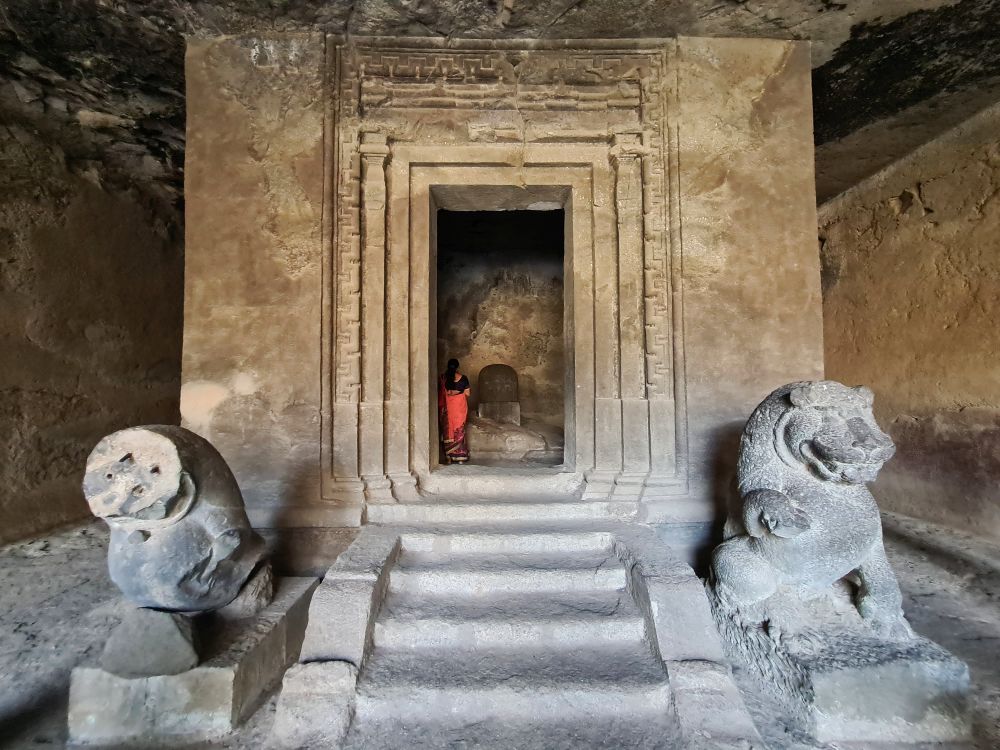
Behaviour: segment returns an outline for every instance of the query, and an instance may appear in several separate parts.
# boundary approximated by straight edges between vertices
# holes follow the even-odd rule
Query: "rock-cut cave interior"
[[[333,0],[115,0],[0,0],[0,632],[0,747],[420,748],[818,750],[1000,748],[1000,0]]]

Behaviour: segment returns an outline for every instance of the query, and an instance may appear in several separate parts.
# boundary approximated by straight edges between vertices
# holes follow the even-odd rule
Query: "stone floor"
[[[0,747],[31,748],[64,746],[68,674],[73,665],[100,647],[119,614],[116,593],[105,572],[106,533],[97,522],[0,548]],[[974,686],[974,712],[977,750],[1000,748],[1000,547],[953,531],[896,516],[885,517],[887,548],[906,596],[906,612],[915,629],[945,646],[970,664]],[[274,707],[273,696],[238,734],[214,747],[248,748],[265,747]],[[771,748],[805,748],[784,733],[781,723],[747,696],[750,705]]]

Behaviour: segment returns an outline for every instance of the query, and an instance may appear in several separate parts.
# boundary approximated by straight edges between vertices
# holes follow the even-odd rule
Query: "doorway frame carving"
[[[455,50],[426,50],[416,42],[380,39],[327,44],[327,70],[339,95],[328,105],[324,229],[331,251],[325,260],[327,297],[323,327],[322,492],[325,500],[350,504],[420,500],[418,489],[430,476],[430,306],[414,302],[434,292],[429,271],[432,186],[541,184],[570,187],[568,227],[572,234],[572,293],[566,292],[567,321],[572,315],[572,388],[567,388],[567,467],[585,481],[585,497],[655,498],[682,495],[687,491],[687,427],[683,343],[676,127],[670,123],[677,89],[667,74],[673,44],[651,49],[639,45],[581,42],[578,52],[536,42],[528,52],[513,41],[480,49],[476,43],[460,43]],[[468,141],[437,143],[399,136],[398,118],[407,114],[392,107],[436,107],[398,98],[412,76],[460,65],[467,91],[470,77],[495,75],[506,49],[530,56],[563,58],[628,82],[637,99],[616,99],[614,121],[637,117],[636,125],[573,131],[571,138],[548,137],[533,142],[525,130],[507,142],[484,142],[470,128]],[[392,82],[393,95],[364,104],[367,80]],[[591,253],[589,277],[577,278],[588,248]],[[565,174],[586,174],[589,187]],[[428,223],[419,237],[418,224],[426,212]],[[581,122],[592,120],[581,104]],[[634,69],[632,59],[650,67]]]

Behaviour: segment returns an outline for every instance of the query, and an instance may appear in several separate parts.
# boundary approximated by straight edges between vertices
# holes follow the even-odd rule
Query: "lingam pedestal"
[[[480,371],[477,384],[478,388],[478,401],[477,413],[480,418],[517,425],[521,425],[518,379],[516,371],[511,366],[500,364],[492,364],[485,367]]]

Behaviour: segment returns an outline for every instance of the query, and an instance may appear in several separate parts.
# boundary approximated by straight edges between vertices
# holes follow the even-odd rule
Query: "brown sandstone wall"
[[[827,375],[834,379],[870,385],[876,393],[875,414],[897,443],[898,451],[873,488],[884,509],[961,527],[982,535],[1000,538],[1000,225],[1000,107],[992,107],[869,180],[823,205],[820,210]]]
[[[824,373],[819,262],[814,230],[816,218],[808,44],[764,39],[679,39],[679,171],[680,230],[683,240],[683,307],[692,503],[668,503],[661,520],[707,520],[724,516],[724,501],[731,487],[741,430],[753,408],[774,388],[792,381],[819,377]]]
[[[187,49],[187,92],[185,324],[181,410],[183,424],[212,441],[229,463],[243,491],[253,524],[266,527],[299,525],[297,509],[316,504],[320,494],[321,358],[323,147],[323,44],[321,35],[293,35],[271,39],[191,39]],[[326,525],[337,526],[339,520],[323,518]]]
[[[178,414],[179,365],[181,340],[182,264],[181,242],[132,194],[102,188],[97,171],[75,172],[62,153],[22,127],[10,124],[0,130],[0,436],[0,541],[7,541],[86,516],[87,508],[79,488],[86,456],[102,435],[119,428],[142,423],[176,423]]]
[[[361,522],[360,484],[354,473],[372,466],[370,492],[387,493],[379,478],[384,454],[407,461],[397,439],[383,455],[383,406],[391,411],[389,435],[398,439],[409,415],[413,432],[409,467],[421,471],[429,409],[404,377],[436,356],[422,317],[436,291],[421,274],[436,229],[423,201],[448,168],[451,147],[462,147],[481,173],[454,179],[455,185],[514,185],[545,169],[547,186],[569,183],[574,192],[573,246],[582,262],[566,280],[577,310],[594,300],[594,318],[579,317],[575,394],[591,403],[579,413],[578,438],[594,444],[593,466],[613,475],[624,448],[642,454],[641,441],[620,444],[623,407],[634,426],[646,405],[620,389],[618,366],[640,367],[646,330],[631,326],[635,286],[625,289],[630,303],[618,308],[622,277],[627,288],[641,256],[631,236],[649,229],[650,272],[658,290],[675,283],[669,314],[655,309],[654,332],[670,355],[656,366],[662,392],[650,404],[655,422],[658,483],[644,500],[643,518],[651,523],[698,522],[720,519],[736,458],[739,431],[755,405],[777,385],[823,375],[823,352],[808,44],[773,40],[682,38],[663,47],[676,97],[669,103],[669,200],[637,226],[627,180],[616,195],[614,171],[628,172],[629,154],[592,156],[603,145],[571,139],[638,125],[628,108],[538,111],[527,120],[514,108],[498,119],[537,142],[518,150],[499,141],[511,133],[486,127],[478,109],[421,107],[403,116],[379,74],[365,77],[359,90],[350,67],[377,54],[350,50],[342,100],[329,110],[343,142],[324,132],[324,109],[330,101],[321,35],[192,39],[187,50],[186,282],[182,414],[183,423],[212,440],[233,467],[257,527],[353,526]],[[389,270],[412,261],[410,309],[387,305],[390,349],[398,353],[409,337],[408,371],[388,377],[391,398],[383,399],[382,232],[388,232]],[[576,61],[549,56],[523,68],[526,79],[575,69]],[[618,203],[623,209],[624,264],[614,246]],[[405,85],[425,85],[412,77],[433,55],[415,52]],[[336,185],[324,185],[324,144],[329,150]],[[323,215],[324,189],[336,189],[332,211]],[[671,242],[656,245],[661,212]],[[552,175],[560,163],[592,165],[584,180],[579,165]],[[380,224],[386,193],[392,206],[387,227]],[[601,75],[618,76],[604,51]],[[358,110],[353,96],[363,89],[370,105]],[[674,375],[679,367],[683,388],[663,387]],[[335,254],[323,240],[325,230],[338,239]],[[406,273],[394,273],[389,283],[406,284]],[[680,463],[681,478],[674,483],[672,461]],[[389,139],[388,174],[381,172]],[[455,60],[468,55],[456,41]],[[571,142],[550,144],[559,132]],[[331,466],[336,477],[322,485]]]

